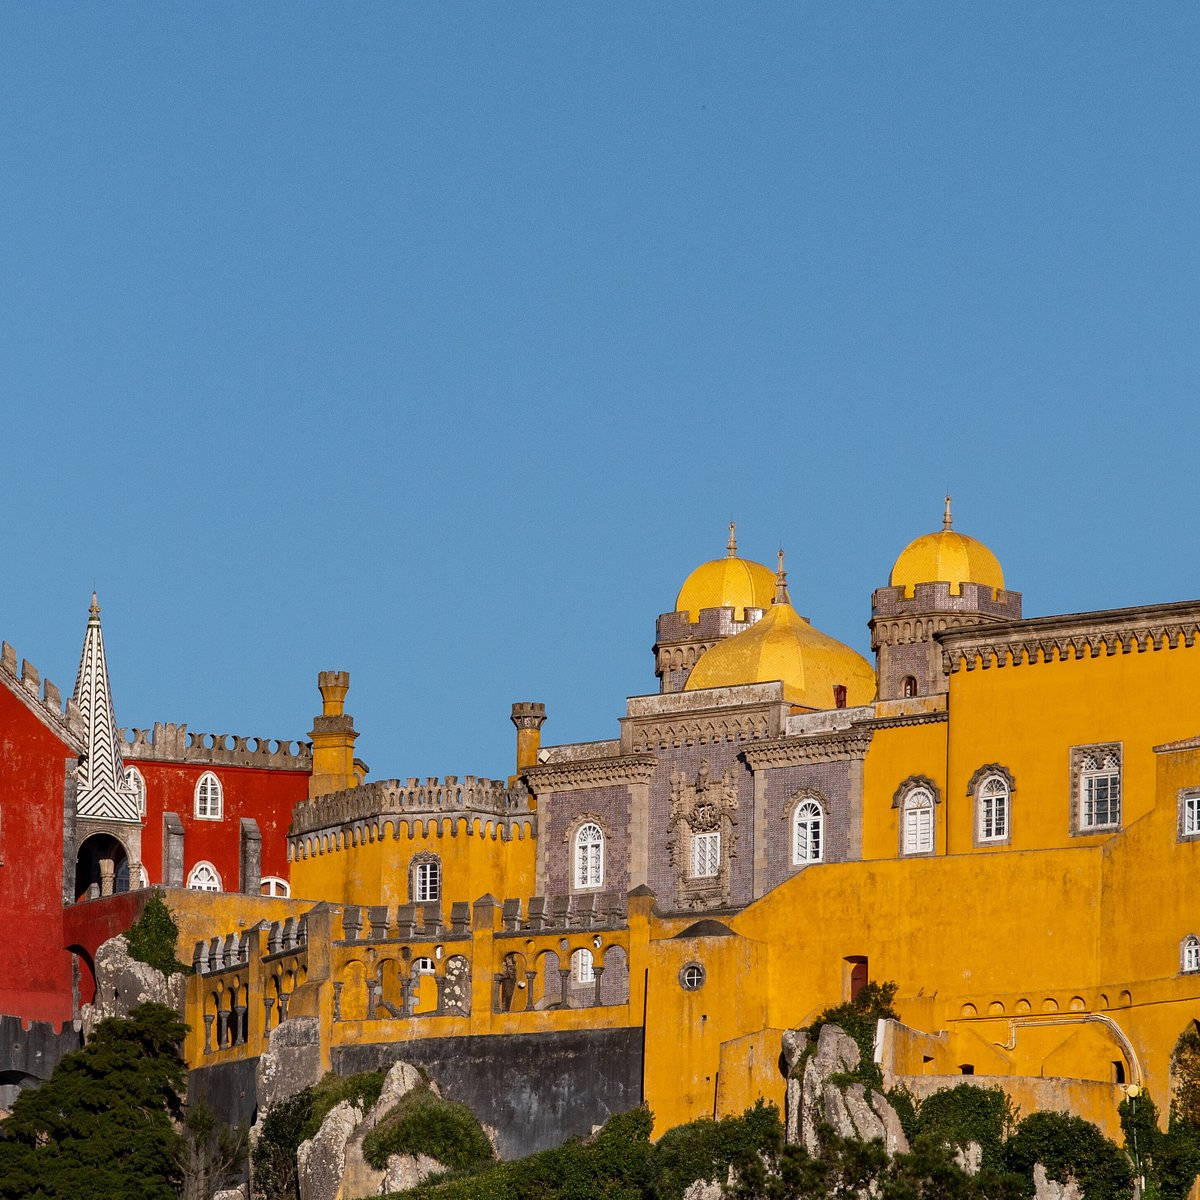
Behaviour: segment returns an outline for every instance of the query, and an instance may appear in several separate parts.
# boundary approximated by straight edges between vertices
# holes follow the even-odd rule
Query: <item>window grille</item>
[[[709,878],[719,875],[721,852],[719,831],[693,834],[693,878]]]
[[[798,805],[795,812],[793,830],[793,864],[799,864],[820,861],[823,856],[823,815],[820,806],[814,800],[807,800]]]
[[[1108,753],[1101,759],[1094,755],[1086,755],[1081,762],[1080,778],[1080,829],[1118,827],[1121,819],[1120,799],[1121,795],[1120,760],[1115,754]]]
[[[211,863],[201,861],[195,865],[189,875],[187,885],[189,889],[216,892],[223,890],[219,874]]]
[[[979,839],[983,841],[1002,840],[1008,837],[1009,829],[1009,808],[1010,796],[1008,783],[1001,775],[991,775],[983,782],[978,791],[979,817]]]

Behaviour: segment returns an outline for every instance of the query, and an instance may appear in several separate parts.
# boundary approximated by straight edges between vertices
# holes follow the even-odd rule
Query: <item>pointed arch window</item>
[[[187,887],[192,890],[200,890],[214,892],[218,892],[222,890],[221,878],[215,867],[207,861],[201,861],[194,866],[188,876]]]
[[[1186,973],[1195,973],[1200,972],[1200,938],[1195,935],[1190,935],[1184,939],[1181,949],[1181,972]]]
[[[205,771],[196,783],[194,815],[198,819],[219,820],[223,817],[223,787],[217,776],[212,771]]]
[[[605,841],[603,831],[597,823],[589,821],[580,826],[575,835],[574,842],[574,885],[576,889],[600,888],[604,884],[604,873]]]
[[[793,819],[793,866],[822,861],[824,850],[824,815],[820,806],[815,799],[806,799],[797,805]]]
[[[124,780],[126,789],[136,794],[137,798],[138,812],[140,818],[144,818],[146,814],[146,785],[144,777],[136,766],[127,766],[124,772]]]

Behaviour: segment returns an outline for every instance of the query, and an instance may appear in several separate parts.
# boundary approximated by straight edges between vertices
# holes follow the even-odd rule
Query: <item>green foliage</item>
[[[193,969],[176,958],[176,948],[178,937],[178,928],[169,908],[159,895],[154,894],[147,902],[140,918],[126,933],[130,956],[155,968],[168,977],[176,973],[191,974]]]
[[[127,1018],[102,1020],[88,1044],[63,1058],[46,1084],[18,1096],[11,1115],[0,1127],[0,1198],[10,1200],[76,1200],[84,1196],[103,1196],[131,1200],[175,1200],[182,1177],[182,1140],[171,1122],[182,1117],[184,1066],[178,1050],[187,1028],[173,1011],[160,1005],[142,1004]]]
[[[915,1096],[902,1082],[885,1093],[885,1097],[897,1114],[899,1120],[906,1137],[911,1144],[917,1133],[917,1101]]]
[[[391,1154],[423,1154],[435,1159],[456,1172],[476,1171],[494,1159],[493,1149],[478,1121],[465,1105],[443,1099],[427,1087],[416,1087],[404,1095],[363,1140],[363,1153],[367,1163],[382,1170]]]
[[[262,1200],[293,1200],[297,1196],[296,1155],[299,1145],[315,1136],[328,1113],[343,1100],[349,1100],[365,1111],[374,1105],[380,1095],[385,1077],[383,1070],[342,1077],[329,1072],[315,1085],[286,1100],[273,1105],[268,1111],[252,1154],[254,1195]]]
[[[188,1105],[183,1124],[183,1144],[181,1158],[183,1177],[181,1200],[209,1200],[215,1191],[236,1186],[242,1178],[248,1152],[248,1129],[244,1126],[229,1126],[220,1121],[204,1102]]]
[[[913,1141],[954,1150],[963,1149],[971,1142],[977,1143],[981,1150],[981,1167],[999,1171],[1003,1165],[1003,1147],[1006,1138],[1016,1124],[1014,1107],[1000,1088],[980,1088],[965,1083],[952,1088],[934,1093],[922,1102],[914,1124]]]
[[[860,1049],[860,1062],[855,1070],[833,1077],[832,1082],[847,1084],[860,1081],[867,1087],[882,1091],[882,1075],[874,1061],[874,1041],[877,1022],[881,1019],[899,1019],[892,1005],[898,984],[891,982],[878,983],[871,981],[863,986],[851,1001],[825,1010],[807,1028],[808,1046],[793,1068],[793,1074],[800,1075],[808,1058],[815,1049],[821,1029],[827,1024],[836,1025],[854,1039]]]
[[[1032,1180],[1034,1164],[1043,1163],[1049,1178],[1064,1182],[1070,1175],[1078,1182],[1085,1200],[1129,1200],[1133,1193],[1133,1174],[1127,1157],[1093,1125],[1080,1118],[1053,1112],[1036,1112],[1022,1120],[1005,1147],[1005,1158],[1009,1169],[1026,1179],[1028,1195],[1032,1195]]]
[[[1183,1123],[1200,1130],[1200,1030],[1193,1021],[1178,1040],[1172,1053],[1171,1068],[1174,1081],[1174,1090],[1172,1098],[1172,1109]]]
[[[760,1164],[760,1153],[777,1154],[783,1145],[783,1130],[777,1108],[760,1100],[740,1117],[728,1117],[715,1121],[709,1119],[697,1120],[666,1132],[654,1148],[655,1195],[668,1200],[678,1200],[692,1183],[699,1179],[725,1181],[731,1166],[740,1175]]]
[[[1125,1148],[1133,1163],[1135,1173],[1146,1178],[1145,1196],[1151,1200],[1185,1200],[1200,1169],[1200,1131],[1181,1118],[1177,1110],[1173,1108],[1166,1132],[1159,1130],[1157,1108],[1145,1092],[1122,1101],[1118,1109],[1125,1138]]]

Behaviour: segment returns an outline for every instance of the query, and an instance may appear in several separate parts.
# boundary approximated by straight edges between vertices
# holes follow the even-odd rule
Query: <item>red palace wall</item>
[[[76,753],[47,727],[4,683],[0,683],[0,937],[0,1013],[59,1023],[72,1018],[72,955],[64,949],[62,896],[63,880],[64,790],[67,760],[74,764]]]
[[[142,838],[142,860],[151,885],[163,883],[163,813],[172,812],[179,816],[184,832],[184,884],[192,868],[200,861],[210,862],[220,874],[223,891],[239,891],[240,818],[254,818],[261,834],[261,875],[289,878],[286,837],[294,805],[307,798],[309,773],[302,771],[155,761],[128,758],[125,765],[138,768],[146,782],[146,815]],[[222,784],[224,796],[223,815],[219,821],[195,817],[195,792],[198,779],[210,769]]]

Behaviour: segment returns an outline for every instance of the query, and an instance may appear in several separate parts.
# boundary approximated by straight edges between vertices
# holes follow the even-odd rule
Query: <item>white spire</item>
[[[138,794],[127,787],[112,705],[97,597],[94,591],[73,699],[81,714],[85,729],[86,756],[79,771],[76,807],[78,816],[133,822],[140,821]]]

